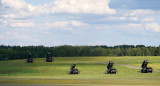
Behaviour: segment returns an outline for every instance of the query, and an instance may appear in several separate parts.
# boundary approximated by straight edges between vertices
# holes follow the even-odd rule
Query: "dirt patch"
[[[117,65],[126,67],[136,69],[142,69],[140,67],[132,66],[120,64],[117,64]]]
[[[117,64],[117,65],[130,68],[136,69],[140,69],[139,70],[143,68],[141,68],[136,66],[132,66],[121,64]],[[155,72],[160,72],[160,70],[152,70]]]

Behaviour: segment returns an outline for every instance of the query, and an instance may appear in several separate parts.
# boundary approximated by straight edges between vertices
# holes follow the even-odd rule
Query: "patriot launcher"
[[[108,69],[107,72],[109,74],[116,74],[117,71],[114,67],[113,69],[114,62],[113,61],[109,61],[107,68]]]
[[[33,63],[33,57],[32,59],[31,54],[28,54],[27,61],[26,59],[27,63]]]
[[[151,67],[147,67],[148,63],[149,63],[148,60],[144,60],[141,66],[142,66],[141,72],[144,73],[152,73],[153,69]]]
[[[79,74],[80,72],[76,67],[75,69],[76,64],[74,64],[70,67],[70,71],[69,74]]]
[[[52,62],[53,60],[51,56],[51,53],[48,53],[46,57],[46,62]]]

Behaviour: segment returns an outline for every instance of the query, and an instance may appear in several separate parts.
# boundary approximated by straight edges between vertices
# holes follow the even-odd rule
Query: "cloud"
[[[74,30],[70,27],[65,27],[67,28],[62,28],[62,30],[67,31],[72,31]]]
[[[131,32],[137,31],[135,32],[142,31],[143,27],[142,28],[142,24],[129,23],[127,25],[123,25],[119,27],[122,29],[124,29]]]
[[[114,21],[126,20],[126,17],[116,17],[110,16],[112,17],[107,17],[101,20],[105,20]]]
[[[36,10],[35,8],[37,7],[30,5],[32,4],[26,4],[28,3],[24,2],[24,0],[1,0],[0,3],[3,5],[1,7],[3,8],[3,12],[4,12],[2,16],[4,18],[21,18],[28,17],[34,15],[31,13],[36,13],[33,11],[37,11]]]
[[[146,18],[142,21],[154,21],[154,18]]]
[[[133,10],[130,14],[130,16],[140,16],[147,15],[151,15],[155,14],[155,11],[151,10],[149,10],[137,9],[138,10]]]
[[[0,19],[0,23],[7,25],[6,24],[9,22],[3,19]]]
[[[65,21],[60,21],[60,22],[46,23],[41,26],[41,29],[44,30],[52,29],[63,28],[67,27],[69,23]]]
[[[80,13],[91,14],[115,14],[116,12],[116,10],[112,9],[110,9],[108,5],[109,5],[110,0],[56,0],[50,5],[54,5],[53,6],[51,11],[54,13],[78,13],[82,14]]]
[[[0,35],[0,39],[4,39],[5,37],[6,36]]]
[[[98,30],[106,30],[110,28],[107,26],[95,26],[95,29]]]
[[[130,17],[129,20],[134,21],[138,21],[138,17]]]
[[[24,39],[22,40],[26,39],[24,40],[30,40],[32,38],[27,35],[20,35],[19,33],[15,32],[6,32],[6,35],[9,39],[11,37],[17,39]]]
[[[53,14],[58,13],[71,13],[88,14],[115,14],[116,12],[116,10],[109,8],[108,3],[109,5],[110,0],[56,0],[51,3],[46,4],[42,5],[34,6],[25,2],[24,0],[1,0],[0,2],[2,6],[1,6],[3,10],[1,16],[4,18],[23,18],[36,16],[45,15]]]
[[[113,26],[110,28],[115,28],[127,31],[132,32],[136,32],[134,31],[138,32],[136,31],[142,31],[143,29],[143,25],[141,24],[133,23],[130,23],[126,24],[121,24]]]
[[[33,21],[31,20],[20,20],[6,19],[1,19],[0,22],[4,24],[6,26],[12,27],[15,28],[26,28],[35,27],[35,25]]]
[[[50,23],[46,23],[42,25],[43,28],[42,29],[46,28],[45,29],[45,30],[48,29],[46,30],[51,29],[57,29],[58,28],[64,30],[72,31],[73,29],[70,27],[79,27],[89,25],[80,21],[72,20],[70,21],[61,21]]]
[[[147,9],[137,9],[135,10],[127,10],[129,11],[125,13],[124,16],[140,16],[153,15],[160,14],[160,11],[158,11]]]
[[[143,25],[139,24],[129,23],[127,26],[132,28],[133,27],[139,27]]]
[[[28,27],[27,28],[36,26],[32,23],[13,23],[15,24],[10,24],[11,27],[21,27],[19,28],[26,27],[24,28]]]
[[[160,25],[156,23],[147,23],[146,25],[146,29],[149,31],[158,32],[160,32]]]
[[[1,43],[5,44],[14,45],[23,45],[21,46],[28,45],[38,45],[38,42],[40,45],[40,42],[37,41],[40,40],[34,37],[30,35],[32,35],[31,31],[30,33],[27,33],[15,30],[11,30],[1,33],[0,37]]]
[[[49,14],[50,13],[50,9],[48,8],[51,8],[47,6],[49,5],[47,4],[35,6],[32,5],[27,3],[23,0],[1,0],[0,2],[2,6],[1,5],[2,9],[2,12],[4,12],[0,15],[4,18],[24,18],[37,16]]]
[[[62,22],[64,21],[60,22],[55,22],[50,24],[50,27],[66,27],[68,24],[68,22]],[[47,22],[47,24],[48,24],[48,23]]]
[[[73,20],[70,22],[72,26],[80,27],[81,26],[86,26],[88,24],[84,23],[80,22],[80,21]]]
[[[15,1],[11,0],[1,0],[1,4],[8,7],[9,8],[16,9],[20,9],[27,8],[25,6],[29,5],[27,4],[22,0],[13,0]],[[14,2],[14,3],[13,4],[13,2]]]
[[[29,41],[34,39],[28,35],[19,33],[15,31],[8,31],[0,35],[0,38],[6,40],[29,40]]]

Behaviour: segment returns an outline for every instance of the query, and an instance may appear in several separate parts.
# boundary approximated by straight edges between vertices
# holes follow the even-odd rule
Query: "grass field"
[[[142,62],[146,59],[149,60],[149,65],[147,65],[151,67],[155,70],[160,70],[160,57],[154,57],[148,56],[146,57],[62,57],[54,58],[55,60],[54,62],[48,63],[45,62],[45,58],[38,59],[34,59],[34,63],[26,63],[25,60],[16,60],[4,61],[0,61],[0,84],[17,84],[24,85],[22,84],[37,85],[74,85],[72,86],[79,85],[83,85],[87,86],[96,85],[98,86],[103,85],[154,85],[160,85],[160,72],[156,72],[145,74],[147,73],[140,73],[138,69],[131,68],[120,66],[120,64],[126,65],[133,66],[141,67]],[[106,74],[104,73],[106,69],[107,65],[106,65],[110,60],[115,62],[114,68],[118,69],[118,74]],[[70,70],[70,66],[74,63],[78,64],[77,65],[76,68],[80,69],[80,74],[78,75],[69,75],[68,72]]]

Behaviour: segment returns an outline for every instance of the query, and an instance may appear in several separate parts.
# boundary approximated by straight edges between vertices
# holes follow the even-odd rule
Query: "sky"
[[[0,0],[0,44],[7,45],[18,45],[23,46],[36,45],[34,46],[40,45],[49,46],[72,45],[105,45],[109,46],[122,45],[138,45],[155,46],[159,46],[160,44],[160,0]]]

